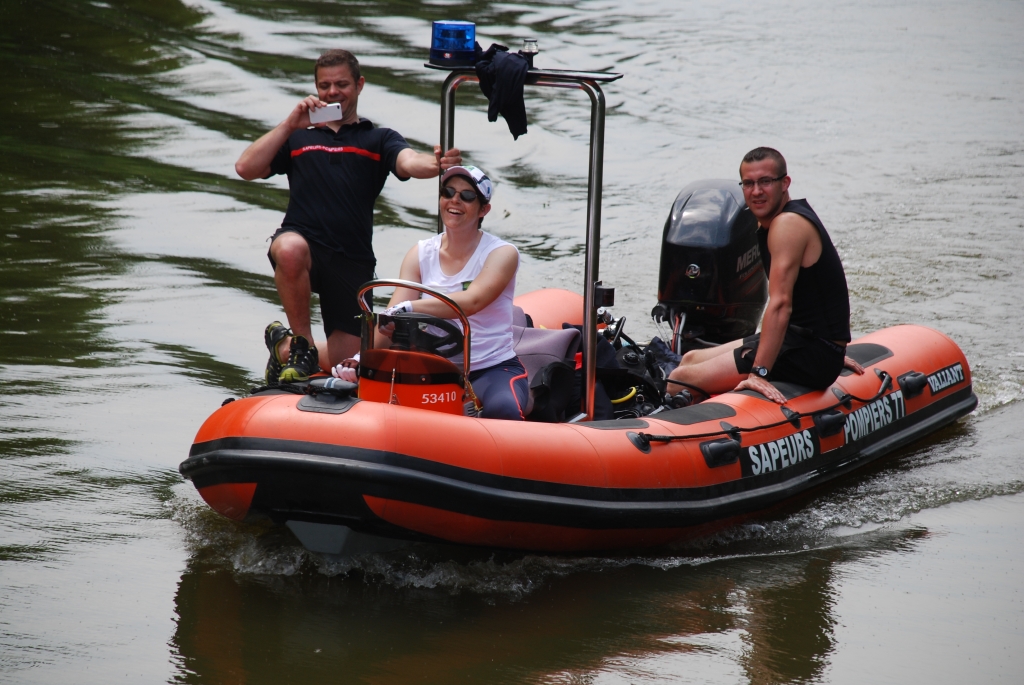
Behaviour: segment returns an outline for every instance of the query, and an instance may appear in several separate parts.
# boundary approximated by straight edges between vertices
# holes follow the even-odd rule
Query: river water
[[[1021,682],[1024,676],[1024,467],[1017,430],[1024,424],[1024,240],[1024,4],[1008,1],[706,3],[664,0],[485,3],[208,0],[0,0],[0,246],[0,681],[7,683],[407,683],[706,683]],[[846,265],[857,332],[913,321],[952,335],[971,360],[980,407],[972,416],[856,475],[760,520],[684,546],[643,556],[570,558],[469,551],[382,555],[344,566],[304,552],[286,531],[237,526],[211,513],[176,472],[200,423],[227,397],[243,394],[263,373],[262,328],[281,314],[264,254],[288,197],[282,180],[246,184],[233,175],[233,162],[249,142],[280,120],[311,85],[311,61],[323,47],[349,47],[361,57],[367,82],[359,113],[398,130],[422,150],[437,141],[440,75],[422,68],[431,19],[474,19],[483,44],[538,37],[543,67],[621,71],[625,78],[609,85],[602,271],[638,339],[657,333],[647,314],[655,302],[659,233],[676,192],[696,178],[734,178],[741,154],[758,144],[778,147],[788,157],[795,198],[807,196],[830,229]],[[514,143],[503,122],[487,123],[482,98],[465,88],[456,143],[497,182],[489,229],[521,246],[520,292],[550,285],[581,290],[589,101],[579,92],[530,91],[530,133]],[[375,247],[381,276],[394,276],[405,249],[432,229],[435,185],[390,180],[378,207]]]

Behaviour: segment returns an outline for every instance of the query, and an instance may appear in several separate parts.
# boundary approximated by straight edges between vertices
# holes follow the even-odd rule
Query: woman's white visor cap
[[[487,175],[480,169],[474,166],[454,166],[447,169],[441,178],[442,185],[449,179],[455,176],[462,176],[467,178],[484,200],[484,204],[490,203],[493,191],[493,187],[491,182]]]

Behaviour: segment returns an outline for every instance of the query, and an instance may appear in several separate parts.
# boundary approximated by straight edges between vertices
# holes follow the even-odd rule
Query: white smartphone
[[[322,123],[341,120],[343,115],[340,103],[332,103],[323,107],[309,110],[309,119],[312,124]]]

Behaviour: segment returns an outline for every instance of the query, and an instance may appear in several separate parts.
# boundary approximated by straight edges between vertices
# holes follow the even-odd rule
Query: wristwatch
[[[765,367],[761,366],[753,366],[750,372],[761,378],[766,379],[769,374],[769,370]]]

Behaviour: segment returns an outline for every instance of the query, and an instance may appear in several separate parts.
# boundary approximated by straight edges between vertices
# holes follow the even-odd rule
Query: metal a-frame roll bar
[[[612,73],[530,69],[524,84],[531,86],[578,89],[587,93],[591,101],[591,120],[585,261],[583,335],[584,359],[584,379],[581,412],[585,420],[593,419],[596,375],[597,311],[602,196],[604,131],[606,104],[605,96],[599,84],[611,82],[622,78],[622,74]],[[450,71],[442,86],[441,107],[440,142],[442,150],[452,149],[455,138],[455,92],[463,83],[480,81],[473,67],[451,69],[425,64],[428,68]],[[438,216],[438,233],[444,230],[439,211]]]

